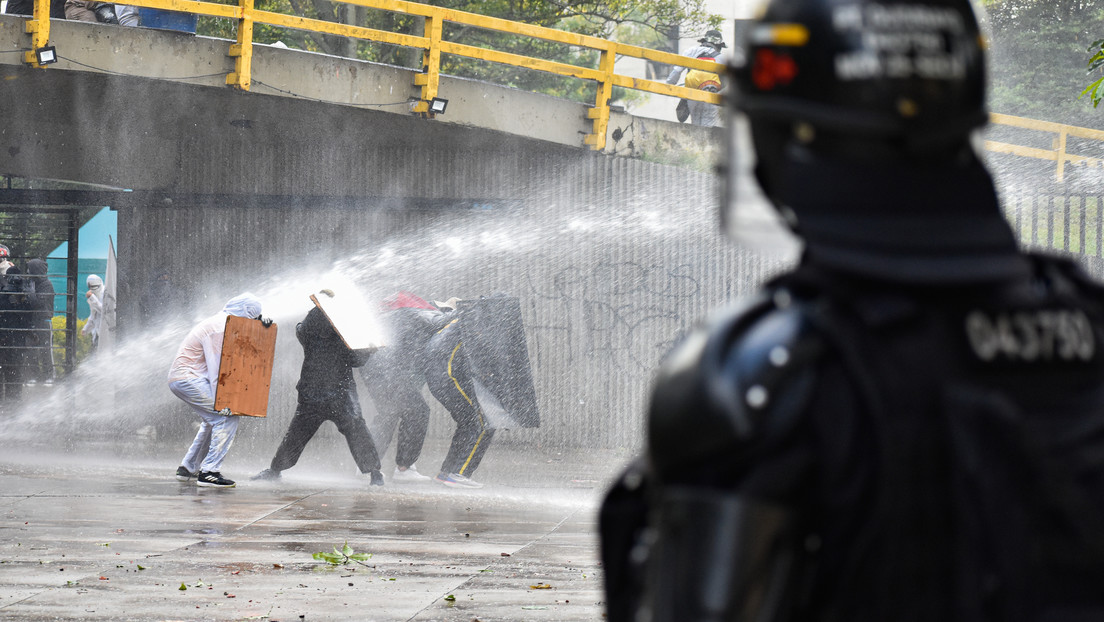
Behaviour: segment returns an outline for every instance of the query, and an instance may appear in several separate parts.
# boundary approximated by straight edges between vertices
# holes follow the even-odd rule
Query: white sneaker
[[[417,470],[415,465],[412,465],[404,470],[396,467],[391,479],[392,483],[421,483],[431,481],[431,477],[420,474]]]
[[[436,478],[436,481],[449,487],[472,488],[482,488],[483,484],[477,482],[465,476],[456,473],[452,473],[445,476],[439,474]]]

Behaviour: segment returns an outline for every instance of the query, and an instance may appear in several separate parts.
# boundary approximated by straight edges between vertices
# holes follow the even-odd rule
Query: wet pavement
[[[447,488],[435,483],[370,487],[363,476],[337,473],[330,465],[290,470],[279,482],[249,482],[246,468],[226,475],[239,479],[236,489],[201,488],[174,480],[174,460],[130,459],[125,469],[108,459],[98,461],[33,452],[17,453],[8,446],[0,460],[0,620],[218,620],[543,621],[603,620],[604,607],[595,526],[597,503],[621,457],[584,452],[576,456],[521,449],[490,455],[479,478],[488,486],[477,490]],[[334,565],[311,556],[347,545],[356,553],[368,554],[367,559]],[[547,468],[517,470],[518,460]]]

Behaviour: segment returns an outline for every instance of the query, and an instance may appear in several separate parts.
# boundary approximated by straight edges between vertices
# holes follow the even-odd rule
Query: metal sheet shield
[[[467,353],[480,404],[492,422],[504,428],[517,427],[530,428],[539,427],[540,421],[519,300],[512,297],[494,296],[471,300],[461,300],[458,304],[461,320],[461,338]]]

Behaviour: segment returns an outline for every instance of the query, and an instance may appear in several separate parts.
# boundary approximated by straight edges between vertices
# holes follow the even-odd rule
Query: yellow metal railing
[[[415,76],[413,85],[420,88],[420,96],[412,111],[430,119],[429,103],[438,96],[441,53],[515,66],[597,82],[596,101],[586,114],[593,124],[583,143],[595,150],[604,150],[609,119],[611,94],[613,86],[716,104],[722,103],[719,94],[616,74],[613,67],[618,56],[623,56],[718,73],[724,72],[722,64],[560,30],[402,0],[341,0],[348,4],[423,17],[425,25],[421,36],[398,33],[260,10],[254,8],[254,0],[238,0],[236,5],[220,4],[198,0],[126,0],[128,5],[237,20],[236,41],[229,46],[228,56],[235,58],[233,71],[227,74],[227,84],[243,90],[250,90],[254,24],[263,24],[342,36],[369,41],[422,49],[423,70]],[[442,36],[444,21],[585,48],[599,52],[598,66],[593,68],[523,56],[446,40]],[[34,15],[27,21],[26,30],[32,37],[33,50],[26,54],[26,63],[39,67],[34,51],[48,45],[50,27],[49,0],[35,0]]]
[[[1066,163],[1090,167],[1104,167],[1104,159],[1071,154],[1067,150],[1068,137],[1074,137],[1100,141],[1104,141],[1104,131],[1038,120],[993,113],[990,117],[992,124],[1038,131],[1053,134],[1051,150],[993,141],[985,141],[985,148],[990,151],[1056,162],[1056,181],[1064,181]]]

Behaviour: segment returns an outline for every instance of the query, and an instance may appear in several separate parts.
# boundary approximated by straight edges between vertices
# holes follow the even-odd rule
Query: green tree
[[[702,32],[719,24],[720,18],[704,9],[704,0],[426,0],[427,4],[606,38],[620,38],[638,45],[676,51],[672,34]],[[483,80],[512,87],[585,101],[593,98],[594,84],[532,70],[446,55],[442,58],[441,71],[446,74]],[[319,33],[296,31],[261,25],[256,27],[254,41],[260,43],[282,42],[290,47],[409,67],[421,66],[420,50],[353,40]],[[257,0],[255,8],[406,34],[422,35],[425,20],[413,16],[337,3],[330,0]],[[527,56],[591,67],[597,66],[598,53],[562,44],[490,31],[460,24],[446,23],[442,36],[447,40]],[[205,18],[200,21],[199,34],[232,38],[235,24],[228,20]]]
[[[1092,110],[1077,100],[1085,82],[1085,50],[1104,30],[1104,0],[983,0],[988,18],[991,41],[990,67],[992,76],[991,107],[998,112],[1081,125],[1092,124]]]
[[[1104,39],[1095,41],[1087,50],[1091,55],[1088,62],[1089,71],[1090,75],[1096,74],[1104,65]],[[1104,75],[1096,79],[1092,82],[1082,91],[1081,96],[1088,95],[1094,108],[1098,107],[1102,99],[1104,99]]]

